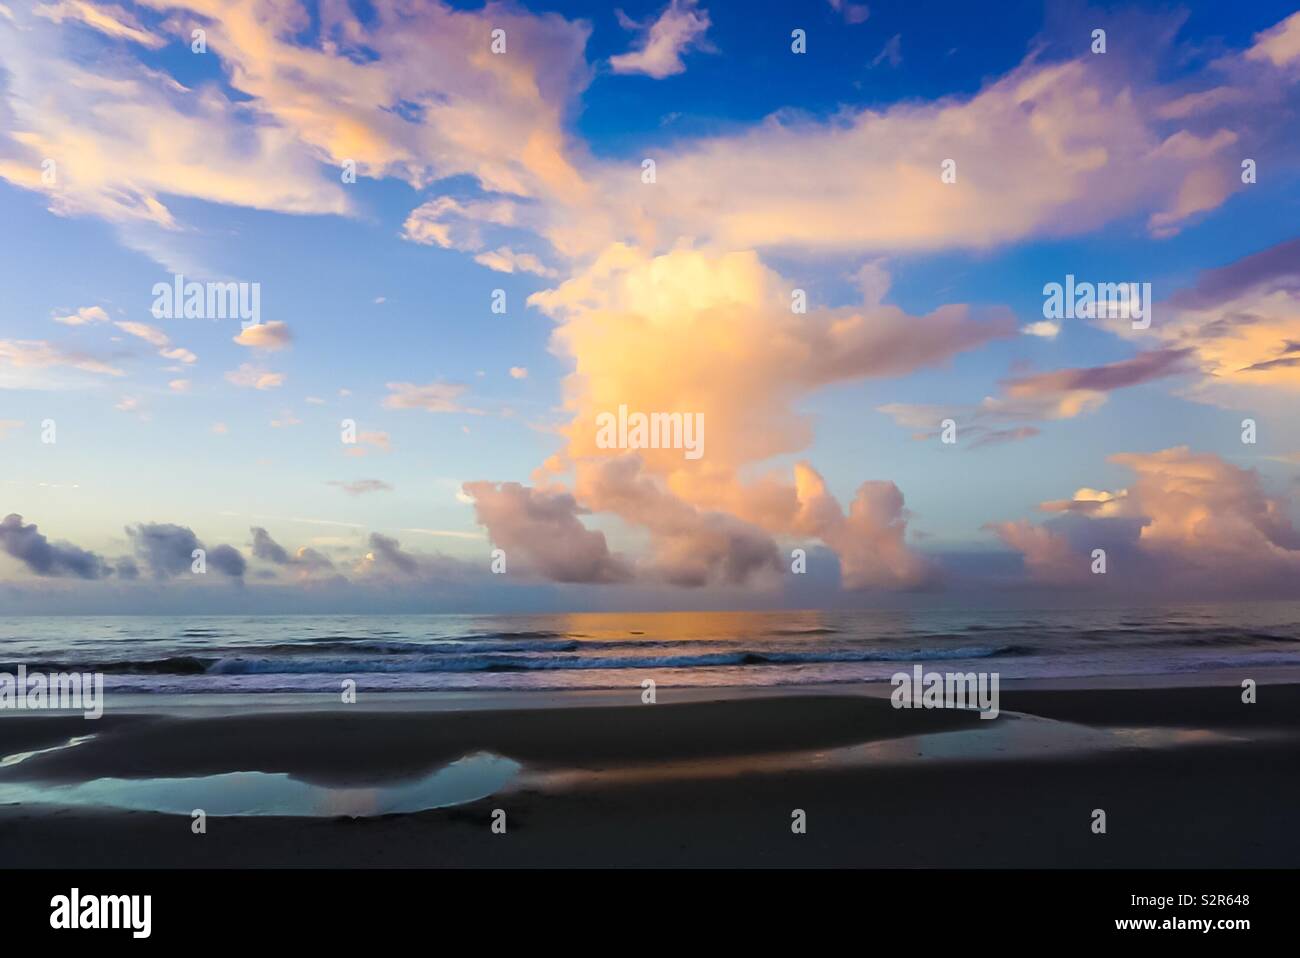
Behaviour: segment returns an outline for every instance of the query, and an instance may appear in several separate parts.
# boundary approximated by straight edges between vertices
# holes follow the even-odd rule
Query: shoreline
[[[358,689],[356,702],[345,707],[359,711],[438,711],[581,707],[600,704],[611,705],[638,704],[642,690],[637,684],[620,687],[598,688],[442,689],[438,690]],[[104,715],[145,713],[194,714],[223,714],[233,711],[333,711],[341,706],[339,692],[279,691],[121,692],[104,691]],[[1300,667],[1269,667],[1265,676],[1256,669],[1238,667],[1190,672],[1109,674],[1093,676],[1052,676],[1000,677],[1002,690],[1097,691],[1239,686],[1244,677],[1254,678],[1260,687],[1300,684]],[[803,684],[678,686],[660,683],[656,690],[660,704],[671,704],[758,698],[781,698],[793,696],[888,697],[892,689],[888,680],[807,683]],[[0,709],[0,724],[10,717],[80,713],[76,710],[21,711]],[[926,671],[950,671],[939,663],[922,663]]]

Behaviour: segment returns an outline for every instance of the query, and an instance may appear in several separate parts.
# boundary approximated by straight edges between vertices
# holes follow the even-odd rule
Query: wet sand
[[[1294,867],[1300,864],[1300,830],[1293,825],[1300,778],[1300,685],[1261,686],[1257,705],[1241,704],[1239,686],[1225,684],[1151,689],[1003,689],[1000,717],[989,722],[968,711],[893,709],[886,697],[853,693],[733,695],[721,701],[614,705],[457,711],[327,710],[191,717],[180,714],[109,714],[99,721],[33,714],[0,718],[0,756],[53,747],[0,771],[2,783],[67,783],[99,778],[186,777],[258,770],[328,786],[362,787],[415,779],[476,751],[505,756],[524,766],[515,783],[495,795],[458,807],[368,818],[209,817],[206,835],[192,835],[189,816],[42,805],[0,806],[0,863],[7,867],[798,865],[917,867]],[[1106,810],[1107,834],[1092,833],[1094,808]],[[794,809],[807,813],[806,835],[790,829]],[[506,834],[492,833],[492,811],[506,811]],[[60,750],[69,737],[88,734],[94,740]]]

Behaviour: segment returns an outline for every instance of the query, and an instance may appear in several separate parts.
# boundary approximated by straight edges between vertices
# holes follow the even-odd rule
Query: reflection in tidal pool
[[[511,782],[520,768],[518,762],[482,751],[460,759],[418,780],[358,787],[325,786],[296,780],[287,774],[243,771],[189,778],[99,779],[73,784],[45,784],[29,782],[0,782],[0,804],[33,804],[87,806],[188,815],[197,808],[212,816],[366,817],[407,813],[468,803],[493,794]]]

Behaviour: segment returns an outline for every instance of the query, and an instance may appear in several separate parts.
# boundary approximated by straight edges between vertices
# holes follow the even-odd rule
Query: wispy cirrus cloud
[[[459,400],[468,388],[462,384],[437,382],[421,385],[408,382],[388,382],[389,395],[382,401],[385,408],[402,410],[419,409],[433,413],[455,413],[459,412],[476,414],[480,411],[464,407]]]
[[[1115,391],[1195,372],[1194,353],[1190,348],[1152,349],[1130,358],[1096,366],[1060,369],[1003,379],[999,396],[987,396],[978,403],[945,405],[890,403],[877,408],[901,426],[918,431],[915,438],[932,438],[940,433],[944,420],[956,422],[959,436],[973,440],[972,448],[1037,436],[1040,432],[1029,423],[1077,418],[1101,407]]]
[[[33,7],[33,15],[59,23],[70,21],[78,22],[110,37],[121,38],[151,49],[156,49],[165,45],[166,39],[144,28],[133,14],[117,5],[109,3],[93,3],[88,0],[58,0],[52,3],[42,3]]]
[[[330,481],[326,484],[340,489],[349,495],[354,497],[376,492],[393,491],[394,487],[390,483],[377,479],[360,479],[349,481],[340,481],[336,480]]]
[[[0,371],[5,366],[21,369],[48,369],[64,367],[94,374],[118,377],[125,375],[124,371],[103,360],[79,350],[70,349],[42,340],[0,340]],[[0,375],[0,386],[4,378]]]
[[[1130,325],[1119,321],[1102,321],[1104,328],[1126,339],[1151,338],[1164,344],[1165,351],[1178,350],[1188,355],[1199,374],[1183,394],[1188,398],[1233,407],[1248,407],[1266,393],[1292,397],[1300,392],[1300,240],[1289,240],[1224,266],[1203,272],[1192,287],[1179,291],[1157,306],[1160,318],[1148,331],[1133,331]]]

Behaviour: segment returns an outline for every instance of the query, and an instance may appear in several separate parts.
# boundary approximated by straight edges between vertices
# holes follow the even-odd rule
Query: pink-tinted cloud
[[[697,0],[670,0],[669,4],[655,20],[647,25],[639,24],[619,12],[620,23],[625,29],[639,31],[642,35],[635,50],[611,57],[610,65],[615,73],[639,73],[658,79],[684,72],[686,68],[681,56],[691,47],[712,49],[703,38],[711,23],[708,13],[697,5]]]
[[[1151,453],[1131,453],[1112,456],[1110,461],[1132,469],[1136,478],[1128,488],[1115,492],[1083,488],[1071,499],[1043,504],[1043,508],[1059,517],[1037,525],[1024,520],[991,526],[1004,543],[1023,554],[1029,576],[1041,581],[1140,591],[1195,591],[1298,594],[1300,587],[1300,533],[1288,517],[1288,502],[1267,492],[1257,472],[1237,467],[1215,455],[1178,447]],[[1099,576],[1092,572],[1092,550],[1100,548],[1107,551],[1107,573]]]
[[[489,531],[493,544],[506,552],[507,572],[513,567],[559,582],[625,582],[631,576],[626,562],[610,553],[603,533],[585,528],[578,517],[584,511],[570,494],[528,488],[516,483],[467,482],[464,491],[473,498],[476,517]]]
[[[1176,351],[1187,355],[1189,367],[1199,372],[1185,392],[1186,397],[1236,408],[1252,408],[1269,394],[1293,400],[1300,392],[1300,240],[1290,240],[1201,275],[1194,286],[1179,291],[1154,308],[1155,317],[1149,330],[1133,330],[1128,322],[1103,320],[1102,326],[1134,342],[1160,342],[1166,352]]]

